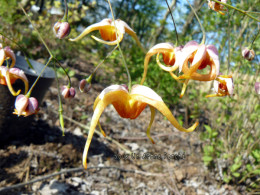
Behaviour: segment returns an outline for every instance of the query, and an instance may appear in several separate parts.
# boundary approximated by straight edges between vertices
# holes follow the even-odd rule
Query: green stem
[[[196,13],[196,12],[192,6],[189,2],[190,1],[186,0],[189,5],[194,13],[197,19],[197,21],[198,21],[203,34],[203,38],[202,39],[201,44],[204,44],[205,43],[206,35],[205,30],[201,23],[199,18]]]
[[[230,52],[231,48],[230,33],[230,14],[228,9],[227,13],[228,11],[228,30],[227,34],[228,38],[228,60],[227,64],[228,62],[227,67],[227,76],[229,74],[230,64],[230,56],[231,58]]]
[[[127,66],[122,50],[121,50],[119,42],[117,42],[117,45],[119,49],[123,62],[124,65],[127,73],[128,79],[128,88],[130,92],[131,90],[131,84],[132,86],[131,82],[131,78],[128,67]],[[108,0],[108,2],[111,12],[113,20],[115,27],[116,31],[118,30],[117,29],[115,23],[115,18],[113,12],[112,6],[111,5],[110,0]],[[116,37],[117,35],[117,31],[116,33]]]
[[[178,38],[178,34],[176,26],[175,21],[172,14],[170,7],[167,0],[165,0],[170,13],[174,26],[176,37],[176,45],[178,45],[179,39]]]
[[[58,109],[59,114],[59,118],[60,124],[62,131],[62,136],[66,135],[63,133],[65,132],[64,127],[64,121],[63,114],[63,110],[60,92],[59,83],[56,66],[56,64],[54,65],[55,71],[55,76],[57,85],[58,93],[59,111]]]
[[[260,28],[258,31],[258,32],[251,43],[248,49],[250,50],[252,47],[254,42],[257,38],[260,32]]]
[[[53,56],[53,55],[46,43],[42,37],[40,33],[33,23],[32,22],[29,16],[24,9],[20,3],[19,5],[20,7],[29,21],[33,27],[34,30],[36,31],[39,38],[44,45],[51,57]]]
[[[256,21],[260,22],[260,20],[256,18],[249,14],[248,13],[247,11],[241,10],[233,6],[222,2],[217,0],[211,0],[213,1],[220,4],[224,5],[224,6],[229,8],[232,9],[236,10],[246,15],[252,19]]]
[[[27,92],[26,96],[29,97],[30,97],[31,93],[31,92],[35,86],[42,74],[51,61],[52,61],[53,57],[51,56],[48,60],[48,61],[45,66],[42,70],[33,84],[28,92]]]
[[[61,21],[64,22],[68,22],[68,18],[67,20],[68,16],[68,11],[67,0],[64,0],[65,8],[64,16],[63,17]]]
[[[55,61],[59,66],[60,67],[61,67],[64,72],[65,73],[67,77],[69,82],[68,87],[69,89],[71,86],[71,81],[70,77],[67,72],[63,67],[59,61],[54,57],[53,57]]]
[[[114,51],[118,48],[118,44],[113,50],[109,52],[105,58],[97,65],[91,75],[91,80],[93,76],[98,69],[104,62],[107,58],[111,56]]]

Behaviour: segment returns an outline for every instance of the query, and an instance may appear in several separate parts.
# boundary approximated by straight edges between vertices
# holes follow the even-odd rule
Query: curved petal
[[[178,68],[178,64],[176,62],[173,66],[169,67],[168,67],[160,63],[159,57],[160,53],[157,53],[157,55],[156,59],[157,63],[161,69],[163,69],[165,71],[170,72],[174,71]]]
[[[20,79],[24,82],[25,88],[25,93],[24,91],[25,95],[28,91],[29,86],[27,77],[26,76],[23,71],[17,68],[10,68],[9,72],[13,75],[11,76],[14,77],[16,79]]]
[[[213,45],[208,45],[206,46],[207,52],[212,59],[215,65],[216,73],[216,75],[219,75],[219,71],[220,67],[219,57],[217,48]]]
[[[189,128],[187,129],[183,128],[178,122],[172,114],[168,107],[167,107],[163,101],[156,101],[154,100],[141,95],[135,95],[134,98],[138,101],[145,103],[155,108],[161,112],[171,123],[172,125],[180,131],[186,132],[190,132],[194,131],[196,127],[197,127],[199,123],[197,122]]]
[[[10,47],[8,47],[8,46],[4,48],[5,54],[5,58],[11,58],[12,62],[10,66],[10,68],[14,67],[14,66],[16,62],[16,57],[13,51]]]
[[[106,107],[110,104],[117,101],[122,101],[122,98],[127,95],[129,94],[122,90],[111,90],[109,91],[104,92],[104,95],[101,99],[101,96],[102,92],[98,98],[100,98],[99,99],[95,108],[94,114],[93,115],[91,121],[88,137],[86,142],[83,154],[83,165],[86,170],[87,166],[87,156],[90,144],[95,130],[96,126],[98,123],[100,117]]]
[[[219,87],[219,82],[216,80],[214,80],[213,85],[215,92],[218,93]]]
[[[14,90],[11,83],[9,70],[6,70],[5,75],[6,82],[9,90],[12,94],[14,96],[15,96],[19,95],[21,90],[18,90],[16,93]]]
[[[144,83],[147,73],[148,69],[148,65],[151,57],[152,56],[157,53],[172,52],[174,51],[174,47],[173,44],[169,43],[162,43],[158,44],[152,47],[147,53],[145,57],[144,64],[144,70],[142,79],[140,83],[142,85]]]
[[[186,60],[187,62],[188,60],[188,59],[192,53],[196,51],[198,49],[199,45],[196,41],[191,41],[189,42],[183,47],[182,52],[179,59],[179,72],[183,71],[182,70],[182,67]]]
[[[199,46],[192,62],[190,69],[190,73],[196,71],[201,64],[201,62],[205,59],[207,51],[206,50],[206,46],[203,44]]]
[[[233,78],[226,78],[225,81],[226,79],[226,83],[229,95],[232,96],[233,95],[234,87]]]
[[[155,92],[151,89],[148,87],[141,85],[137,85],[139,84],[133,86],[131,91],[130,94],[131,95],[140,95],[151,99],[152,100],[159,101],[163,102],[162,98]]]
[[[77,41],[81,39],[86,35],[93,31],[97,30],[104,29],[111,27],[111,24],[112,20],[110,19],[103,19],[103,20],[97,23],[91,25],[86,28],[78,37],[74,38],[75,39],[70,38],[69,41]]]
[[[5,57],[5,53],[4,49],[0,49],[0,66],[4,63]]]
[[[118,34],[117,39],[114,41],[105,41],[96,37],[92,35],[91,37],[95,40],[104,44],[111,45],[116,45],[116,44],[121,42],[123,38],[123,34],[121,32],[117,32]]]
[[[149,106],[150,108],[151,113],[151,117],[149,125],[146,132],[147,136],[153,144],[155,144],[154,140],[151,138],[150,131],[152,124],[154,120],[155,114],[155,108],[151,106]]]
[[[183,85],[183,87],[181,93],[180,98],[182,98],[186,90],[189,80],[190,79],[186,79]]]

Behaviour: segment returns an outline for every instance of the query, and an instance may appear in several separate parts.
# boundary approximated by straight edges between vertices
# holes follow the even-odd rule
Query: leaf
[[[239,174],[241,173],[235,172],[231,174],[235,177],[239,177],[241,175]]]
[[[205,164],[205,162],[211,162],[213,159],[213,157],[209,156],[203,156],[203,158],[202,158]]]
[[[210,135],[212,131],[212,130],[210,126],[206,125],[204,125],[205,129],[207,130]]]

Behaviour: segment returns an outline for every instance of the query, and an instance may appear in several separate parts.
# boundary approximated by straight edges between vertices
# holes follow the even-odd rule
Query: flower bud
[[[255,55],[255,53],[253,49],[249,50],[248,48],[244,48],[242,51],[242,54],[243,58],[244,58],[249,61],[252,61],[254,59]]]
[[[61,95],[65,98],[74,98],[76,93],[75,89],[73,87],[69,88],[66,86],[62,86],[61,91]]]
[[[258,95],[260,95],[260,82],[256,82],[255,85],[255,90]]]
[[[53,29],[54,33],[57,38],[62,39],[69,35],[70,31],[70,26],[68,22],[59,22],[59,21],[55,23],[53,27]]]
[[[91,88],[91,82],[89,85],[86,80],[87,79],[82,79],[79,84],[79,88],[80,92],[85,92],[83,91],[88,92]]]
[[[17,111],[17,115],[19,116],[24,112],[25,112],[27,107],[29,103],[29,98],[27,96],[23,95],[18,95],[15,102],[15,107]]]

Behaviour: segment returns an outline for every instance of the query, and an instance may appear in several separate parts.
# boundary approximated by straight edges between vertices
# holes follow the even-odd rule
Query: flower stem
[[[205,43],[206,35],[205,30],[201,23],[199,18],[196,13],[196,12],[192,6],[189,2],[190,1],[186,0],[189,5],[194,13],[198,21],[203,34],[203,38],[202,39],[201,44],[204,44]]]
[[[27,92],[26,96],[29,97],[30,97],[31,93],[31,92],[35,86],[42,74],[51,61],[52,61],[53,57],[51,56],[48,60],[45,66],[42,70],[33,84],[28,92]]]
[[[260,27],[258,31],[258,32],[251,43],[249,47],[249,49],[251,49],[255,40],[256,40],[260,32]]]
[[[51,57],[53,56],[53,55],[46,43],[42,37],[40,33],[33,23],[32,22],[29,16],[24,9],[20,3],[19,5],[20,7],[29,21],[33,27],[33,28],[36,32],[39,38],[44,45]]]
[[[238,11],[246,15],[252,19],[256,21],[260,22],[260,20],[256,18],[249,14],[248,13],[248,12],[237,8],[233,6],[222,2],[217,0],[211,0],[217,3],[221,4],[231,9],[233,9]]]
[[[71,86],[71,81],[70,77],[67,72],[61,64],[57,59],[53,57],[55,61],[59,66],[60,67],[61,67],[64,72],[65,73],[67,77],[69,82],[68,87],[69,89]]]
[[[68,18],[67,20],[68,16],[68,9],[67,0],[64,0],[65,8],[64,16],[63,17],[61,21],[64,22],[68,22]]]
[[[124,65],[127,73],[128,79],[128,88],[130,92],[131,90],[131,84],[132,86],[131,82],[131,78],[128,67],[127,66],[123,53],[120,46],[119,42],[117,42],[117,45],[119,49],[123,62]],[[115,18],[113,12],[112,6],[111,5],[110,0],[108,0],[108,2],[111,12],[113,20],[115,27],[116,30],[117,31],[116,25],[115,22]],[[116,37],[117,35],[117,33],[116,31]]]
[[[170,13],[174,26],[176,37],[176,45],[178,45],[179,39],[178,38],[178,34],[176,26],[175,21],[173,16],[169,5],[167,0],[165,0]]]

